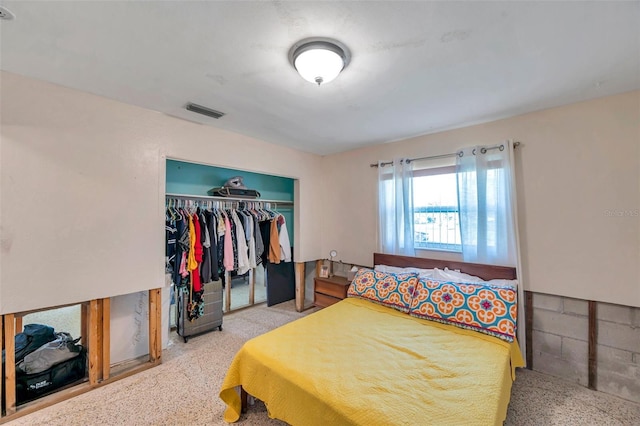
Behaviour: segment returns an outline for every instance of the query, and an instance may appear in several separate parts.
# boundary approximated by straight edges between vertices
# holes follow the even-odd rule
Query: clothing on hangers
[[[241,222],[238,215],[237,211],[233,210],[230,210],[231,217],[234,222],[237,248],[237,266],[235,269],[238,275],[242,275],[246,274],[249,270],[248,248],[245,239],[246,235]]]
[[[286,262],[291,262],[292,256],[291,251],[291,247],[287,229],[284,216],[280,215],[277,220],[279,227],[279,243],[281,251],[280,260]]]
[[[202,284],[205,284],[211,282],[211,255],[210,251],[211,243],[206,218],[204,214],[204,210],[200,210],[198,217],[199,219],[201,235],[202,247],[203,253],[202,257],[202,261],[200,265],[200,279]]]
[[[192,280],[193,290],[196,292],[200,292],[202,288],[200,277],[199,265],[202,263],[203,257],[203,252],[201,238],[201,232],[199,219],[197,214],[195,212],[191,217],[191,223],[193,224],[194,232],[194,241],[192,245],[192,249],[194,254],[195,265],[193,267],[190,263],[190,270],[192,274]]]
[[[226,271],[232,271],[234,268],[234,260],[233,239],[231,233],[231,224],[228,217],[225,214],[224,219],[225,232],[224,237],[224,250],[223,263]]]
[[[272,220],[270,223],[270,234],[269,257],[268,255],[269,262],[276,264],[280,263],[281,250],[280,249],[279,236],[277,226],[277,220]]]
[[[219,280],[218,250],[217,225],[216,215],[210,210],[206,210],[204,212],[207,225],[207,231],[209,235],[210,246],[209,250],[210,264],[211,273],[210,274],[210,280],[215,281]]]
[[[291,262],[291,247],[284,216],[271,209],[271,204],[259,202],[234,203],[230,201],[220,202],[168,199],[166,213],[165,233],[166,245],[166,269],[178,291],[188,294],[189,302],[188,317],[192,320],[196,319],[203,313],[204,303],[203,283],[223,279],[223,285],[226,271],[241,275],[260,264]]]
[[[173,275],[174,270],[176,262],[176,247],[177,229],[175,224],[175,220],[168,218],[170,219],[165,221],[165,242],[166,240],[165,249],[165,273]]]

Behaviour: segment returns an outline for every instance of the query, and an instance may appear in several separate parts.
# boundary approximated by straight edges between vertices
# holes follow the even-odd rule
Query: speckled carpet
[[[9,422],[11,426],[28,425],[189,425],[226,425],[221,416],[225,407],[218,397],[219,387],[233,356],[246,340],[312,312],[296,313],[292,301],[272,307],[261,305],[224,316],[223,332],[217,331],[192,338],[185,344],[177,337],[164,352],[162,365],[96,389],[71,399]],[[544,374],[520,369],[513,387],[506,425],[640,425],[640,405],[598,392]],[[285,423],[268,418],[264,404],[258,401],[242,416],[239,425],[276,425]]]

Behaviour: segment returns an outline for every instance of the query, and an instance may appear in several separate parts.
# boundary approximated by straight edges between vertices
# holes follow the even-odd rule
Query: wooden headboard
[[[496,279],[516,279],[516,269],[512,267],[499,266],[471,263],[423,258],[386,254],[378,253],[374,253],[374,265],[384,265],[400,267],[412,267],[426,269],[438,268],[443,269],[446,267],[452,270],[459,270],[465,273],[479,277],[485,280]]]

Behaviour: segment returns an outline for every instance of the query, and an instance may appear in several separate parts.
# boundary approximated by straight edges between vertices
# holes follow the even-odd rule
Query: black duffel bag
[[[231,197],[258,198],[261,196],[259,191],[250,189],[242,188],[221,187],[217,187],[209,190],[207,194],[212,196]]]
[[[22,404],[43,396],[60,388],[67,385],[85,378],[86,372],[87,355],[85,347],[81,347],[77,356],[57,364],[46,370],[39,373],[31,374],[16,374],[16,400],[17,404]]]

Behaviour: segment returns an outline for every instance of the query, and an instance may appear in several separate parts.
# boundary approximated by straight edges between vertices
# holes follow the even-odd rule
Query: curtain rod
[[[458,152],[446,154],[431,156],[408,159],[409,162],[421,160],[432,159],[438,159],[451,157],[456,156],[462,156],[462,151],[458,151]],[[504,149],[502,144],[497,145],[490,147],[482,148],[482,154],[489,150],[498,149]],[[370,167],[379,167],[379,165],[384,166],[393,164],[393,161],[388,161],[386,162],[376,163],[370,164]],[[514,148],[520,145],[519,140],[513,143]],[[475,149],[474,154],[475,156]]]

